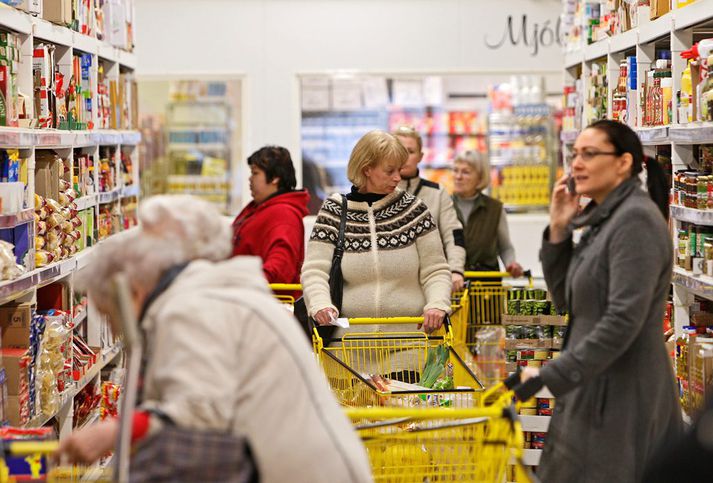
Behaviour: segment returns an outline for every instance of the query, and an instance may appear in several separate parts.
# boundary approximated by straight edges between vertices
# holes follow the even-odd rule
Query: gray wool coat
[[[670,289],[673,253],[671,237],[660,211],[640,186],[639,178],[632,178],[619,185],[598,207],[594,202],[573,221],[572,228],[585,227],[585,232],[576,246],[570,238],[558,244],[549,243],[546,231],[540,256],[546,281],[556,305],[570,313],[570,324],[561,357],[544,366],[540,373],[542,381],[557,398],[538,475],[544,483],[603,482],[640,482],[646,463],[659,445],[682,432],[682,420],[671,362],[664,345],[662,325],[665,301]]]

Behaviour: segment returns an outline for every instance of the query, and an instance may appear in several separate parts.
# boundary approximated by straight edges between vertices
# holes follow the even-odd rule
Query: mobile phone
[[[571,174],[567,179],[566,183],[567,187],[567,191],[568,190],[570,194],[576,194],[576,185],[574,177]]]

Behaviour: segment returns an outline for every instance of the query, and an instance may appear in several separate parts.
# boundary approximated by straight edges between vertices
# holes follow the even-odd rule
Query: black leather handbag
[[[341,263],[345,247],[345,232],[347,217],[347,199],[345,195],[342,195],[342,207],[340,223],[337,243],[333,254],[329,277],[330,297],[333,304],[340,312],[343,299],[343,276],[341,267]],[[336,327],[331,325],[327,326],[320,326],[315,324],[313,320],[309,317],[304,299],[304,297],[300,297],[294,304],[294,314],[300,323],[308,338],[311,342],[312,336],[312,328],[316,326],[319,334],[323,339],[328,340],[332,338],[334,331]]]

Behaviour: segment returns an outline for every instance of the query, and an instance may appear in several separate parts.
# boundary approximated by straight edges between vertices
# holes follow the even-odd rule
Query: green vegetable
[[[435,384],[439,377],[443,372],[447,363],[449,355],[449,349],[445,344],[434,348],[430,348],[428,352],[426,365],[424,366],[419,383],[421,385],[430,389]]]

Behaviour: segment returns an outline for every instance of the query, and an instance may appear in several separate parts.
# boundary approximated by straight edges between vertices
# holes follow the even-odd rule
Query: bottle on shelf
[[[683,72],[681,79],[681,89],[678,95],[678,122],[681,124],[686,124],[692,122],[692,99],[693,91],[692,86],[691,61],[689,60],[686,67]]]

